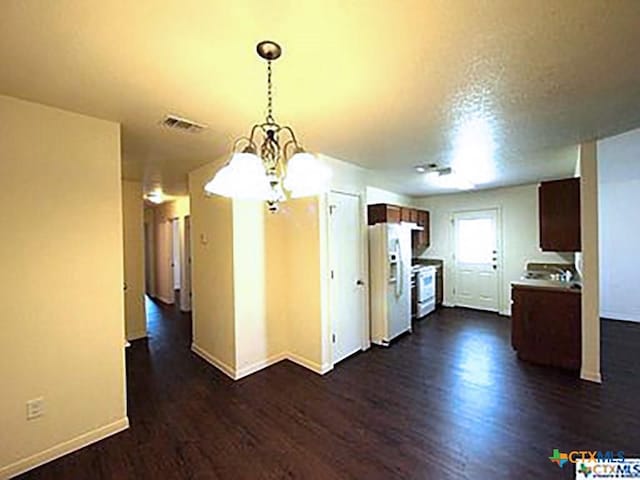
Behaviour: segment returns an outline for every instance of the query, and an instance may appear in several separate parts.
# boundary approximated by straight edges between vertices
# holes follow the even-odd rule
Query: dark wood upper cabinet
[[[424,229],[420,230],[416,230],[412,232],[412,248],[415,255],[420,253],[430,246],[430,216],[428,211],[418,210],[416,212],[416,224]]]
[[[412,230],[412,248],[415,255],[419,254],[430,246],[430,219],[429,212],[408,207],[403,207],[387,204],[372,204],[368,206],[368,224],[373,225],[380,223],[393,223],[408,222],[417,224],[423,230]]]
[[[581,213],[580,200],[580,178],[570,178],[561,180],[542,182],[539,187],[539,222],[540,248],[544,251],[553,251],[566,252],[581,251],[581,236],[580,217]]]
[[[400,210],[401,221],[404,222],[411,222],[411,211],[414,210],[407,207],[401,207]]]
[[[401,219],[401,207],[387,204],[373,204],[368,206],[368,225],[374,225],[378,223],[400,223]]]
[[[404,222],[417,223],[418,219],[418,210],[413,208],[405,207],[401,207],[400,211],[401,219]]]

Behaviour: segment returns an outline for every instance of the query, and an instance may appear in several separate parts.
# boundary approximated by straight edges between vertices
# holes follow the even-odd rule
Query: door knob
[[[364,286],[364,281],[363,281],[359,279],[356,281],[356,285],[359,286]]]

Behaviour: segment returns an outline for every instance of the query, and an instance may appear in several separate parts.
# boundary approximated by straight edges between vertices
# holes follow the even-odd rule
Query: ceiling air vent
[[[207,128],[207,126],[172,114],[168,114],[162,119],[161,125],[167,128],[178,130],[191,133],[198,133]]]

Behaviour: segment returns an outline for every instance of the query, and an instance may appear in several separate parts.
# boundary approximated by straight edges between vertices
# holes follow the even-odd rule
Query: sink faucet
[[[550,266],[546,268],[547,270],[556,272],[556,275],[558,275],[560,281],[566,282],[570,282],[573,276],[572,270],[568,269],[564,269],[560,267],[552,266]]]

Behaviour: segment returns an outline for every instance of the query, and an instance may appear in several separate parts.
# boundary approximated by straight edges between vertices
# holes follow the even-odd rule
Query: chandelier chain
[[[272,61],[268,59],[267,64],[267,114],[266,119],[268,124],[276,124],[275,120],[273,116],[273,102],[272,79]]]

